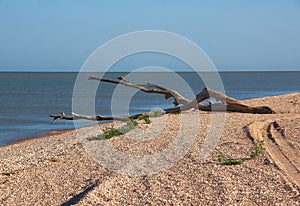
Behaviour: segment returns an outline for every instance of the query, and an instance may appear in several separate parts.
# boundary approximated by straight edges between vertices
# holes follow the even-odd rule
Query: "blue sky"
[[[98,47],[107,41],[122,34],[139,30],[160,30],[173,32],[186,37],[198,44],[210,57],[215,64],[218,70],[227,71],[270,70],[274,71],[283,70],[295,70],[300,71],[300,0],[251,0],[247,1],[235,0],[191,0],[187,1],[171,0],[153,0],[149,1],[133,0],[122,1],[112,0],[107,1],[75,0],[0,0],[0,71],[78,71],[88,56]],[[152,57],[144,57],[131,61],[124,61],[117,66],[121,69],[134,67],[140,64],[146,66],[156,59]],[[183,65],[166,61],[162,65],[172,68],[179,68]]]

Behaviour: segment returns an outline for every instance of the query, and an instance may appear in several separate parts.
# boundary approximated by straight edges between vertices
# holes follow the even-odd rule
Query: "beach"
[[[277,114],[258,114],[226,113],[226,121],[216,148],[209,155],[205,161],[200,161],[199,156],[206,137],[211,127],[212,112],[184,111],[182,115],[170,114],[150,119],[152,123],[148,125],[141,123],[133,130],[123,135],[114,137],[108,140],[100,140],[88,141],[87,138],[99,135],[102,129],[113,125],[116,127],[123,123],[111,123],[86,127],[53,134],[49,136],[27,140],[6,146],[0,147],[0,205],[193,205],[300,205],[300,184],[299,180],[300,168],[299,156],[300,152],[300,92],[278,96],[258,98],[240,101],[252,106],[269,106]],[[189,127],[197,131],[192,145],[174,165],[159,172],[146,175],[125,174],[113,171],[91,157],[86,145],[103,141],[107,141],[117,150],[130,155],[139,156],[154,154],[162,150],[173,142],[181,125],[182,119],[189,120]],[[249,158],[257,140],[264,140],[263,148],[267,151],[257,158]],[[241,165],[225,165],[220,160],[220,153],[234,159],[246,159]],[[161,129],[162,122],[165,126]]]

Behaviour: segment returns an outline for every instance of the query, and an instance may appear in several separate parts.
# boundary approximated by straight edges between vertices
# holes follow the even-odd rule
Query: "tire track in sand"
[[[264,140],[266,150],[274,161],[287,175],[296,185],[300,187],[300,164],[299,151],[295,148],[291,147],[288,143],[284,134],[280,128],[276,121],[268,121],[264,122],[254,122],[248,126],[248,130],[251,136],[256,140]]]

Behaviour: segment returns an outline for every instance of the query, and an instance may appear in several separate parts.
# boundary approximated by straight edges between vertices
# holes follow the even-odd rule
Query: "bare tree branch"
[[[165,97],[165,99],[174,98],[174,100],[173,104],[176,106],[178,106],[180,104],[186,104],[191,102],[192,101],[186,98],[178,92],[174,90],[164,87],[158,84],[155,84],[147,82],[146,84],[136,84],[131,82],[127,80],[123,77],[118,77],[119,80],[114,80],[102,78],[99,78],[90,76],[89,79],[90,80],[97,80],[102,82],[106,82],[110,83],[119,84],[127,86],[138,89],[146,93],[152,93],[163,94]]]

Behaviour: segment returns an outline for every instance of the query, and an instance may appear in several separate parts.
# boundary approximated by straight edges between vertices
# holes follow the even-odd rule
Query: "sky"
[[[87,58],[93,51],[106,42],[122,34],[142,30],[159,30],[171,32],[184,36],[194,42],[205,51],[214,63],[219,71],[300,71],[300,0],[253,0],[249,1],[235,0],[153,0],[149,1],[135,0],[37,0],[0,0],[0,71],[78,71]],[[128,59],[120,62],[117,66],[120,70],[141,66],[153,65],[153,62],[158,61],[160,65],[171,68],[179,69],[185,66],[178,61],[165,60],[161,57],[143,55],[132,60]]]

